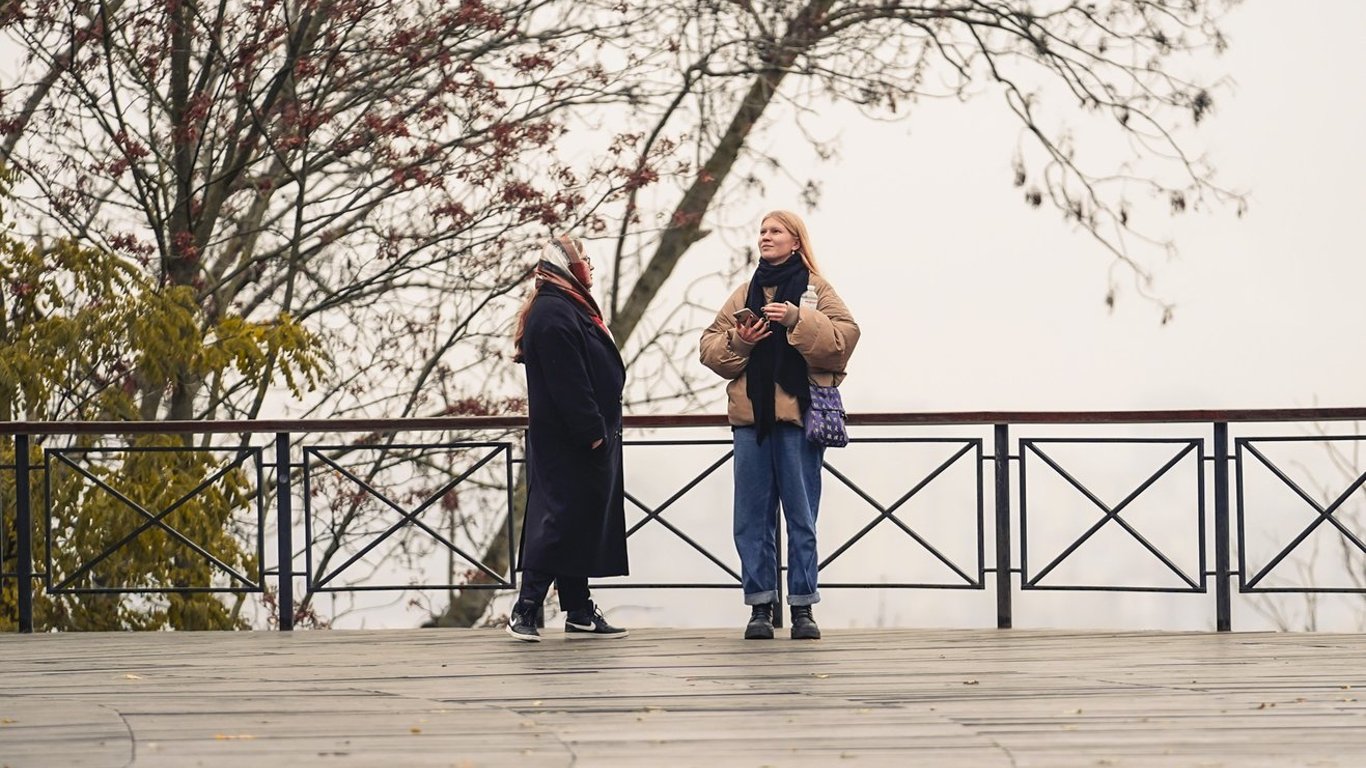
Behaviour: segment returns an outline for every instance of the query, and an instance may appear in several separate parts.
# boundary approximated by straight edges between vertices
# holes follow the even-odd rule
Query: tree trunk
[[[633,332],[646,311],[687,250],[702,237],[701,224],[714,198],[735,164],[750,132],[774,97],[785,72],[777,69],[762,72],[752,83],[721,140],[673,212],[656,250],[634,285],[620,311],[611,318],[611,331],[622,346]]]

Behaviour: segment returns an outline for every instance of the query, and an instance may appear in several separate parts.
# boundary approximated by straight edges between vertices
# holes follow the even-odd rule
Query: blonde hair
[[[814,250],[804,222],[797,214],[784,210],[774,210],[762,216],[761,222],[771,219],[775,220],[789,232],[795,236],[800,244],[798,251],[802,258],[804,264],[811,273],[819,275],[820,271],[814,255]]]

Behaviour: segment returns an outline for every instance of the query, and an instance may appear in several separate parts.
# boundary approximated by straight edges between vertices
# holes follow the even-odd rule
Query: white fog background
[[[1232,204],[1157,220],[1156,234],[1173,237],[1180,251],[1173,258],[1144,256],[1156,278],[1149,291],[1176,308],[1170,323],[1100,246],[1050,208],[1031,209],[1010,179],[1020,129],[994,92],[968,102],[921,100],[900,122],[873,122],[850,110],[818,105],[802,124],[819,138],[836,140],[836,158],[817,162],[795,127],[769,123],[764,137],[795,179],[818,178],[823,192],[816,210],[802,208],[797,185],[768,184],[766,194],[724,211],[726,222],[753,220],[774,207],[798,210],[806,220],[823,269],[864,330],[842,393],[855,412],[1277,408],[1366,405],[1366,359],[1361,354],[1366,257],[1361,222],[1366,212],[1366,53],[1366,4],[1357,0],[1253,0],[1233,10],[1224,27],[1232,47],[1201,64],[1203,74],[1227,75],[1211,118],[1184,133],[1184,147],[1213,161],[1221,186],[1247,193],[1248,210],[1241,218]],[[1015,575],[1014,626],[1214,629],[1214,591],[1204,595],[1019,591]],[[827,627],[996,625],[994,576],[987,573],[988,590],[825,590],[815,615]],[[737,588],[702,590],[596,590],[595,595],[616,622],[628,626],[740,626],[747,616]],[[1198,577],[1194,459],[1189,456],[1122,514],[1187,573]],[[974,468],[969,456],[902,508],[898,516],[955,562],[973,567]],[[957,446],[864,446],[829,452],[826,459],[883,504],[893,503]],[[886,521],[821,575],[831,581],[953,581],[908,538]],[[1060,446],[1050,453],[1107,502],[1114,505],[1176,452],[1178,445],[1131,447]],[[1174,585],[1170,574],[1112,522],[1053,574],[1090,584]],[[628,491],[655,507],[726,452],[725,445],[691,448],[633,447],[626,452]],[[1028,460],[1029,492],[1050,499],[1048,527],[1031,517],[1031,568],[1035,571],[1102,515],[1099,509]],[[731,468],[726,465],[662,514],[734,568],[737,562],[729,537]],[[653,522],[631,538],[632,577],[602,584],[726,580],[719,570]],[[1249,462],[1247,488],[1273,524],[1247,544],[1265,562],[1315,517],[1308,506]],[[823,557],[877,515],[829,475],[820,526]],[[677,299],[699,278],[724,267],[746,240],[713,235],[694,246],[667,287]],[[1209,426],[1196,424],[1149,430],[1113,426],[1099,431],[1015,428],[1011,439],[1079,435],[1203,438],[1209,451]],[[397,600],[384,608],[347,614],[336,627],[411,626],[425,617]],[[1365,610],[1359,597],[1322,599],[1318,629],[1358,629]],[[991,428],[897,429],[854,429],[854,437],[979,437],[991,453]],[[1339,491],[1351,480],[1334,478],[1320,445],[1278,454]],[[1241,631],[1276,627],[1235,592],[1232,624]],[[1305,434],[1312,426],[1235,427],[1232,435]],[[1326,524],[1296,555],[1334,550]],[[689,298],[714,308],[728,287]],[[725,407],[720,379],[709,392],[716,413]],[[992,525],[985,530],[987,566],[993,559]],[[675,439],[686,435],[663,431],[636,438]],[[1210,466],[1206,466],[1206,503],[1212,511]],[[1290,597],[1292,623],[1303,599]],[[1117,299],[1113,310],[1104,301],[1112,285]],[[728,438],[720,431],[687,437]],[[642,514],[628,503],[629,523]]]

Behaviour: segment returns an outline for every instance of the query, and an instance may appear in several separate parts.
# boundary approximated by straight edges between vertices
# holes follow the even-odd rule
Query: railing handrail
[[[0,435],[146,434],[217,434],[299,432],[364,432],[517,429],[526,427],[527,417],[523,414],[488,416],[467,416],[337,419],[272,419],[133,421],[0,421]],[[1165,410],[883,412],[848,414],[848,424],[856,426],[1038,424],[1080,425],[1130,423],[1265,423],[1299,421],[1366,421],[1366,407],[1278,409],[1187,409]],[[729,424],[723,414],[674,414],[670,415],[628,415],[623,420],[627,428],[682,427],[723,427]]]

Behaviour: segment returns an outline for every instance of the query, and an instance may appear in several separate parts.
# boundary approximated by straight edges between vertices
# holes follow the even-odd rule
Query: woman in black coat
[[[580,637],[624,637],[627,631],[610,625],[590,598],[588,577],[627,575],[621,434],[625,366],[589,289],[592,284],[592,267],[580,241],[562,237],[548,243],[535,270],[536,290],[521,312],[515,342],[518,360],[526,366],[529,417],[527,458],[528,494],[519,557],[524,580],[506,630],[518,640],[538,642],[537,619],[552,582],[558,587],[560,607],[566,614],[566,633]]]

